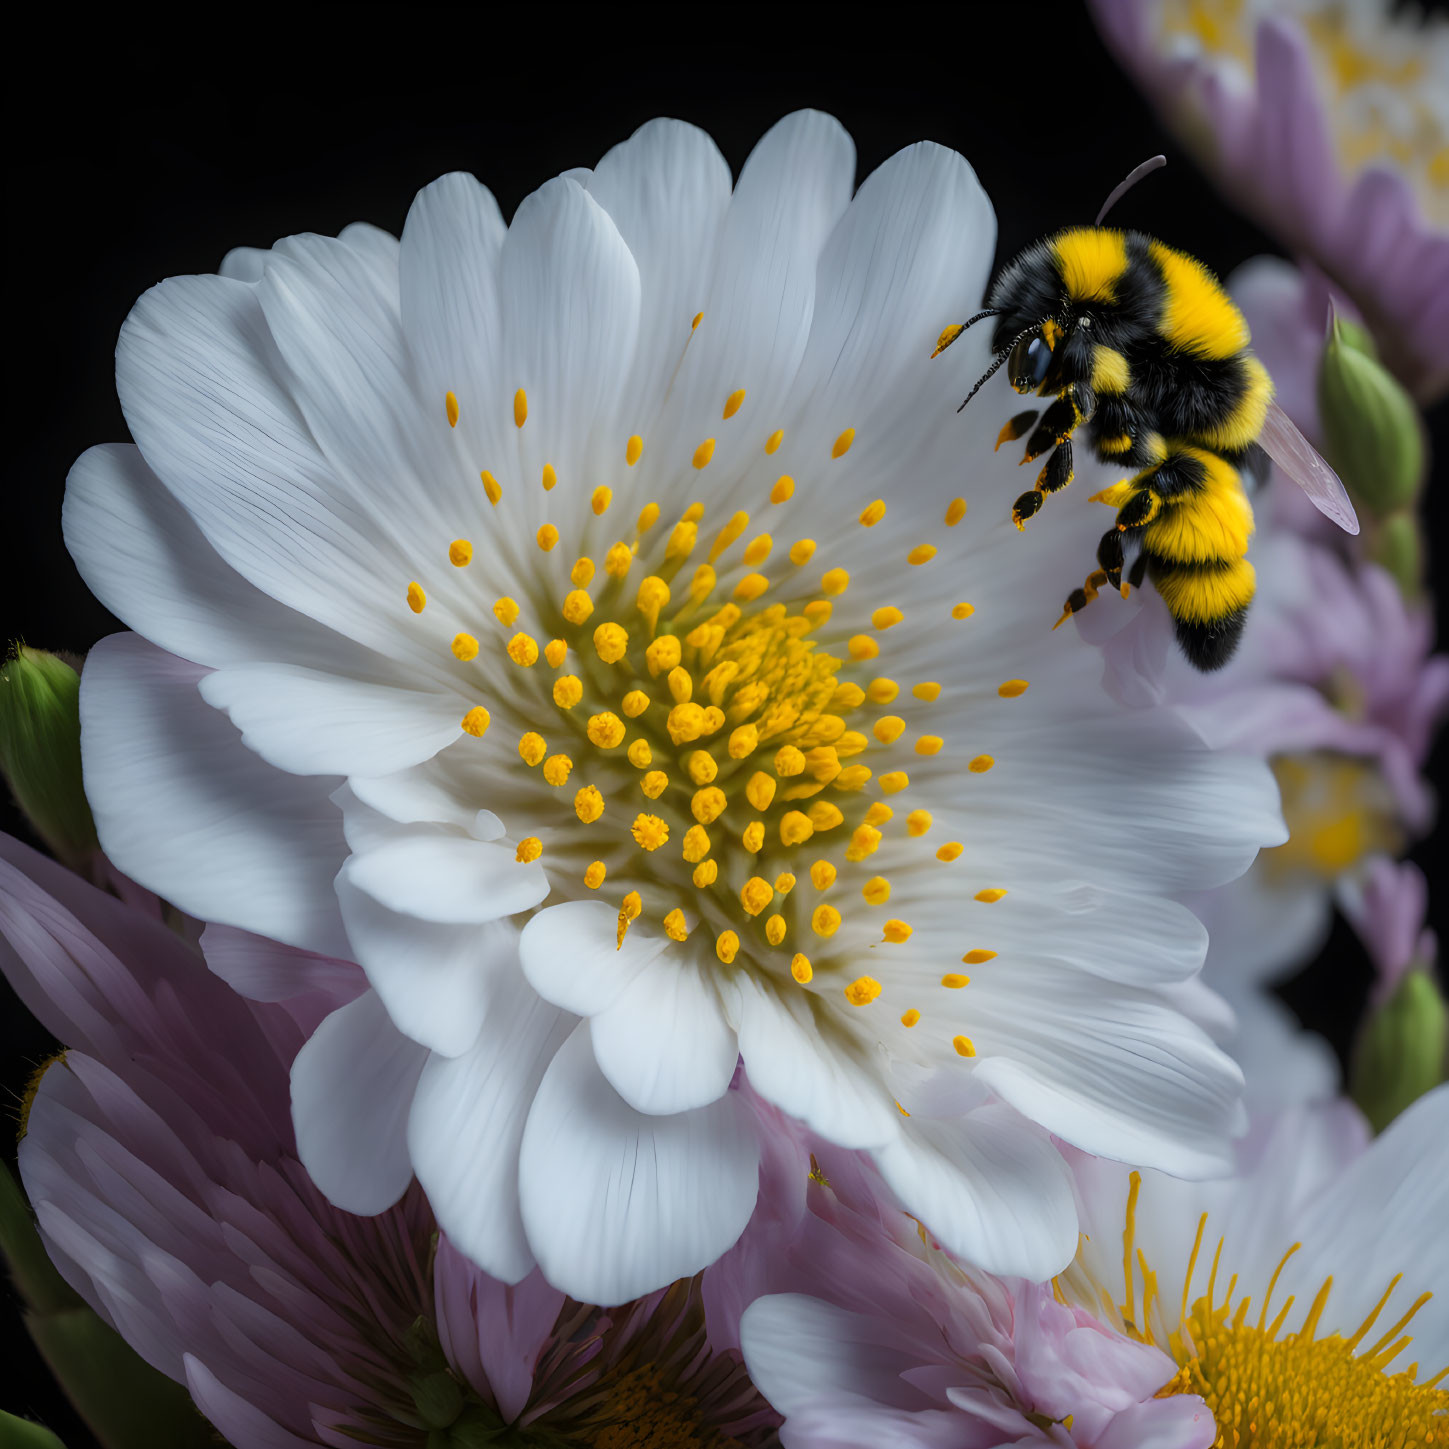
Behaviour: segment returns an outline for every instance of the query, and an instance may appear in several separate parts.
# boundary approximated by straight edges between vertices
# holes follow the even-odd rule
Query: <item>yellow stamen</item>
[[[465,733],[475,737],[481,737],[487,730],[491,722],[491,718],[488,710],[481,706],[475,706],[466,713],[461,723],[461,727]]]
[[[544,778],[550,786],[557,787],[565,784],[571,772],[573,763],[570,757],[564,754],[557,754],[547,758],[544,762],[543,769]]]
[[[675,908],[664,917],[663,924],[666,934],[673,940],[680,942],[686,940],[689,933],[687,922],[682,910]]]
[[[885,517],[887,511],[887,507],[884,501],[878,499],[871,503],[859,516],[858,520],[861,525],[868,528],[873,527]]]
[[[849,587],[850,575],[845,569],[836,567],[826,571],[821,580],[822,591],[828,596],[837,596],[843,593]]]
[[[879,655],[880,649],[879,644],[869,636],[861,634],[853,636],[847,641],[847,648],[852,658],[858,661],[863,661],[875,658]]]
[[[550,492],[557,484],[558,479],[556,470],[552,464],[544,463],[541,474],[541,486],[545,492]]]
[[[796,883],[796,877],[792,873],[784,872],[777,876],[775,883],[775,888],[778,894],[785,896],[793,889]]]
[[[765,443],[765,449],[766,454],[772,454],[777,451],[783,439],[783,430],[777,430],[770,434]]]
[[[893,808],[881,802],[875,802],[868,809],[863,823],[872,826],[878,826],[887,822],[895,816]]]
[[[828,904],[823,904],[816,907],[811,918],[811,926],[816,935],[826,938],[833,936],[839,928],[842,918],[840,912]]]
[[[918,546],[910,551],[907,557],[909,565],[920,566],[932,560],[937,555],[937,550],[933,545],[922,545]]]
[[[518,743],[518,751],[524,763],[531,767],[538,765],[544,758],[547,753],[547,746],[543,737],[534,732],[527,732],[520,736]]]
[[[494,602],[493,609],[494,615],[504,627],[511,627],[517,619],[521,611],[517,601],[505,595]]]
[[[616,933],[616,950],[621,948],[629,926],[642,912],[642,901],[638,892],[630,892],[625,896],[619,911]]]
[[[507,648],[508,655],[513,662],[521,667],[531,667],[537,660],[540,652],[536,641],[526,634],[518,633],[509,642]]]
[[[870,976],[861,976],[843,988],[847,1000],[854,1006],[865,1006],[875,1001],[882,993],[882,985]]]
[[[777,913],[772,915],[767,919],[765,927],[766,938],[772,946],[779,946],[783,941],[787,933],[787,924],[783,916]]]
[[[451,642],[451,650],[455,657],[462,662],[470,661],[476,657],[479,651],[479,642],[474,636],[461,632],[456,634]]]
[[[513,414],[516,427],[521,429],[525,424],[528,413],[528,405],[527,394],[525,388],[519,388],[515,394],[513,405]]]
[[[452,541],[449,546],[448,553],[450,562],[456,567],[465,567],[470,563],[473,555],[473,546],[469,540],[460,538]]]
[[[646,851],[652,852],[668,842],[669,828],[666,822],[659,817],[651,814],[640,813],[636,817],[631,829],[631,834],[638,845]]]
[[[599,658],[606,664],[616,663],[625,656],[628,646],[628,634],[619,624],[611,622],[606,622],[595,629],[593,635],[594,646]]]
[[[913,929],[907,922],[897,919],[891,919],[884,922],[883,933],[885,941],[894,944],[902,944],[908,940],[913,933]]]
[[[970,1038],[964,1035],[957,1035],[952,1038],[952,1046],[959,1055],[966,1058],[974,1057],[976,1053],[975,1045]]]
[[[815,540],[806,538],[800,540],[791,546],[788,556],[792,564],[798,567],[803,567],[813,557],[816,547]]]
[[[899,686],[895,681],[888,678],[881,677],[871,681],[866,692],[866,696],[872,703],[881,704],[889,704],[899,695]]]
[[[974,606],[966,602],[961,602],[952,607],[951,613],[951,617],[956,620],[963,620],[971,617],[974,612]]]
[[[940,736],[925,735],[918,738],[914,747],[915,753],[921,756],[932,756],[938,753],[943,747],[944,741]]]
[[[831,455],[833,459],[838,459],[848,452],[853,443],[855,435],[855,428],[846,428],[837,438],[832,446]]]
[[[965,848],[961,842],[949,841],[936,850],[936,858],[944,863],[949,863],[959,858]]]
[[[952,500],[945,513],[944,520],[947,526],[954,527],[965,517],[967,510],[967,502],[959,497]]]
[[[734,931],[726,930],[717,937],[716,944],[716,953],[719,960],[726,965],[734,961],[739,948],[739,937]]]
[[[897,716],[884,716],[877,720],[872,730],[875,737],[881,744],[890,744],[900,737],[906,727],[905,720]]]
[[[872,626],[879,631],[888,630],[903,621],[905,615],[898,608],[891,606],[875,609],[871,615]]]
[[[649,799],[657,799],[669,785],[668,775],[664,772],[657,770],[651,770],[640,779],[640,788]]]
[[[752,602],[766,592],[769,586],[769,580],[759,573],[751,573],[744,576],[736,585],[732,595],[735,599],[745,602]]]
[[[1004,888],[986,888],[976,893],[974,899],[980,902],[989,904],[994,903],[1005,897],[1009,892]]]
[[[637,530],[640,534],[647,532],[657,520],[660,514],[660,507],[656,502],[651,502],[642,509],[636,524]]]
[[[984,754],[973,758],[968,764],[968,769],[973,773],[985,773],[993,768],[996,759],[990,755]]]
[[[625,728],[621,720],[611,712],[606,711],[591,716],[587,722],[586,731],[589,739],[597,746],[604,749],[616,748],[625,738]]]
[[[515,858],[518,863],[530,863],[538,859],[542,852],[542,841],[536,837],[527,837],[520,841],[516,849]]]
[[[537,546],[544,552],[550,552],[557,544],[559,540],[559,531],[553,524],[545,524],[538,529],[536,535]]]
[[[715,860],[705,860],[697,866],[692,874],[692,881],[697,888],[704,889],[714,884],[718,875],[718,866]]]
[[[586,869],[584,875],[584,883],[590,889],[598,889],[606,877],[607,869],[604,863],[600,861],[594,861]]]
[[[1012,679],[1004,682],[998,687],[998,695],[1004,698],[1013,698],[1018,697],[1028,689],[1030,682],[1022,679]]]
[[[933,818],[930,812],[923,809],[917,809],[908,814],[906,821],[908,835],[912,837],[920,837],[929,831],[933,822]]]
[[[793,957],[791,963],[791,974],[797,983],[804,985],[809,984],[813,977],[813,967],[808,957],[801,953],[796,953]]]
[[[961,959],[964,964],[977,965],[982,964],[996,958],[998,952],[988,949],[975,948],[966,952]]]
[[[915,698],[924,702],[933,702],[940,696],[941,686],[939,682],[921,682],[912,687],[912,694]]]
[[[878,875],[868,880],[862,888],[862,896],[870,905],[882,905],[889,901],[891,893],[891,883],[885,878]]]
[[[555,681],[552,692],[553,701],[560,708],[571,709],[581,701],[583,694],[582,682],[575,676],[570,675],[562,677]]]
[[[741,904],[748,915],[752,917],[758,916],[774,897],[773,889],[768,882],[757,876],[752,876],[740,891]]]
[[[549,667],[557,669],[564,661],[568,651],[567,644],[562,639],[555,639],[549,641],[544,647],[544,656]]]
[[[909,775],[903,771],[896,771],[883,773],[879,778],[879,783],[884,793],[888,795],[898,793],[909,786]]]
[[[561,611],[566,621],[577,626],[584,624],[592,614],[594,607],[592,598],[583,588],[573,590],[567,594],[563,602]]]
[[[970,984],[971,977],[963,974],[950,973],[941,977],[941,985],[948,989],[960,989]]]
[[[629,437],[626,446],[626,464],[631,467],[637,463],[642,454],[644,445],[642,437],[636,434]]]
[[[591,497],[591,507],[594,514],[599,517],[608,509],[612,500],[612,490],[606,486],[600,485],[593,490]]]
[[[910,1008],[900,1018],[901,1024],[908,1029],[913,1027],[921,1020],[921,1014],[918,1009]]]
[[[575,812],[580,821],[586,824],[592,824],[600,818],[604,811],[604,802],[601,794],[595,786],[590,785],[581,788],[576,792],[574,803]]]
[[[714,438],[708,438],[699,444],[693,455],[692,464],[695,469],[701,470],[706,467],[711,460],[714,452],[715,442]]]
[[[781,475],[772,488],[770,496],[771,503],[777,505],[785,503],[793,496],[795,488],[794,479],[789,475]]]
[[[631,742],[626,753],[629,762],[637,768],[644,769],[652,763],[652,751],[647,741],[643,739],[637,739]]]
[[[419,615],[426,606],[426,593],[417,581],[409,582],[406,593],[407,604],[411,611]]]
[[[486,496],[491,505],[497,506],[502,496],[502,486],[488,470],[481,470],[480,477]]]
[[[459,417],[459,405],[455,394],[450,390],[445,393],[445,411],[450,428],[456,427]]]

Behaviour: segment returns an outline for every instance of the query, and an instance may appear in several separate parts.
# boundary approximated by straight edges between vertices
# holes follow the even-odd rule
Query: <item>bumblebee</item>
[[[1317,507],[1352,534],[1359,530],[1352,506],[1337,477],[1274,402],[1272,381],[1250,350],[1247,322],[1218,281],[1198,260],[1145,234],[1100,226],[1116,197],[1161,159],[1155,157],[1110,196],[1094,227],[1071,227],[1029,247],[999,274],[983,312],[942,332],[933,358],[978,320],[994,317],[993,362],[960,407],[1003,365],[1016,393],[1053,399],[1045,408],[1017,412],[1002,427],[996,446],[1026,437],[1024,464],[1046,456],[1032,488],[1016,499],[1011,516],[1019,529],[1074,478],[1073,439],[1080,429],[1099,461],[1132,471],[1091,498],[1117,509],[1115,523],[1099,542],[1096,570],[1068,597],[1058,625],[1090,603],[1107,583],[1124,595],[1148,577],[1165,602],[1187,660],[1204,672],[1224,666],[1238,643],[1255,589],[1255,572],[1246,555],[1254,514],[1242,479],[1266,473],[1264,452],[1307,491]],[[1125,587],[1122,578],[1128,548],[1138,550]]]

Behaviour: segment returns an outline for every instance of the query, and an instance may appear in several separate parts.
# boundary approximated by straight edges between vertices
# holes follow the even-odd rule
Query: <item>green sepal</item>
[[[80,679],[75,669],[61,657],[22,645],[0,668],[0,769],[18,805],[45,844],[67,865],[81,867],[97,848],[96,830],[82,785],[78,696]]]
[[[1449,1009],[1430,971],[1418,967],[1407,972],[1387,1001],[1371,1013],[1361,1029],[1354,1051],[1350,1076],[1350,1094],[1377,1133],[1421,1096],[1446,1079],[1446,1054],[1449,1050]]]
[[[1356,504],[1379,520],[1413,506],[1419,494],[1426,470],[1426,448],[1422,421],[1411,396],[1371,352],[1362,350],[1361,330],[1335,317],[1320,361],[1317,392],[1325,456],[1337,471]]]
[[[1424,562],[1424,540],[1419,521],[1413,510],[1405,510],[1382,520],[1372,532],[1368,547],[1369,556],[1393,577],[1406,601],[1416,604],[1421,596]]]
[[[51,1430],[36,1422],[20,1418],[0,1409],[0,1449],[67,1449],[62,1440]]]

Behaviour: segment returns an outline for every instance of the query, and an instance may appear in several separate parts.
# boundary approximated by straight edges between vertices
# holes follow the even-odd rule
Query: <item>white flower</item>
[[[1122,708],[1102,690],[1099,652],[1051,623],[1102,527],[1081,496],[1061,499],[1022,537],[1008,523],[1020,476],[992,450],[991,394],[956,416],[984,342],[927,360],[941,325],[971,312],[986,280],[995,229],[989,204],[963,159],[929,143],[901,151],[852,194],[854,147],[833,119],[802,112],[765,136],[735,185],[710,139],[683,123],[653,122],[588,171],[547,182],[505,227],[487,190],[456,174],[420,193],[399,244],[369,227],[229,258],[230,277],[175,278],[143,297],[120,338],[118,389],[138,447],[92,450],[71,474],[66,536],[91,587],[143,637],[107,641],[87,663],[82,700],[86,773],[103,846],[129,874],[201,917],[362,963],[374,990],[323,1025],[293,1077],[302,1156],[327,1192],[356,1211],[385,1207],[415,1168],[449,1235],[497,1277],[518,1278],[536,1261],[571,1294],[600,1303],[633,1296],[709,1262],[735,1240],[753,1204],[756,1148],[728,1090],[740,1056],[760,1093],[838,1144],[872,1150],[895,1191],[953,1248],[1000,1271],[1043,1276],[1069,1260],[1077,1234],[1069,1177],[1048,1132],[1088,1149],[1190,1174],[1221,1170],[1237,1111],[1238,1073],[1174,1004],[1205,950],[1201,926],[1171,895],[1228,880],[1283,831],[1262,762],[1208,752],[1169,710]]]
[[[1417,1102],[1367,1147],[1364,1119],[1346,1102],[1294,1108],[1260,1124],[1243,1146],[1236,1175],[1213,1182],[1188,1183],[1093,1160],[1079,1165],[1085,1234],[1077,1262],[1056,1283],[1058,1293],[1095,1311],[1105,1323],[1169,1353],[1181,1367],[1164,1392],[1202,1394],[1216,1417],[1220,1443],[1270,1442],[1287,1446],[1332,1443],[1346,1448],[1439,1443],[1449,1412],[1449,1393],[1438,1387],[1449,1361],[1449,1240],[1442,1229],[1449,1202],[1449,1087],[1440,1087]]]

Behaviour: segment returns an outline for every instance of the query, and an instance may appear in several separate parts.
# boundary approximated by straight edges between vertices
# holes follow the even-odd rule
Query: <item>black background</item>
[[[1068,3],[954,7],[938,32],[881,18],[882,34],[852,29],[843,10],[791,17],[741,6],[686,12],[635,7],[581,30],[569,10],[433,9],[414,7],[233,8],[187,12],[206,39],[132,12],[124,28],[71,17],[46,48],[11,60],[28,98],[9,126],[10,257],[5,298],[9,469],[0,526],[0,639],[80,652],[119,626],[86,592],[60,541],[59,510],[67,468],[90,443],[128,438],[112,381],[114,340],[132,302],[168,275],[213,271],[227,249],[307,230],[330,234],[361,218],[399,233],[413,193],[447,170],[472,170],[493,189],[506,216],[540,182],[570,166],[589,165],[653,115],[674,115],[705,127],[737,173],[755,140],[780,116],[803,105],[831,111],[855,137],[861,178],[903,145],[927,138],[961,151],[975,167],[999,214],[998,263],[1056,225],[1091,221],[1107,191],[1141,158],[1162,150],[1170,164],[1119,205],[1113,221],[1155,232],[1225,275],[1246,258],[1278,248],[1216,196],[1108,56],[1082,9]],[[1322,958],[1283,991],[1300,1015],[1344,1051],[1371,973],[1354,935],[1340,922]],[[90,1442],[27,1343],[5,1356],[5,1409],[47,1421],[75,1449]],[[13,1109],[31,1069],[55,1048],[0,984],[0,1047],[6,1108]],[[1430,420],[1439,459],[1449,456],[1445,407]],[[1445,503],[1430,488],[1431,536],[1444,539]],[[27,829],[4,799],[0,826],[27,839]],[[1430,768],[1442,792],[1447,750],[1441,741]],[[1444,903],[1430,905],[1444,938]]]

